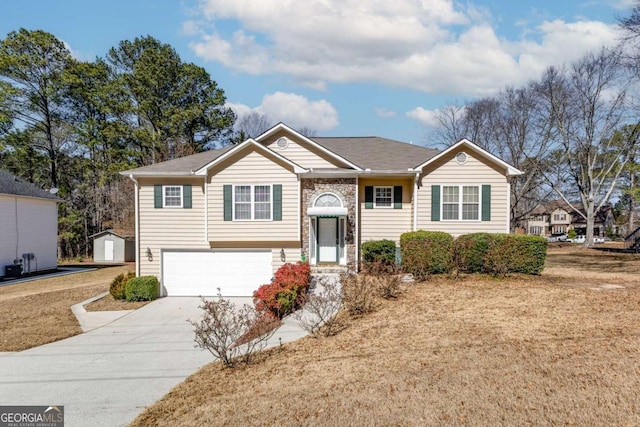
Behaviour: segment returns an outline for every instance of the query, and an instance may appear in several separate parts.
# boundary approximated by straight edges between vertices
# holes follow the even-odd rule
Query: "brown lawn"
[[[640,257],[572,247],[550,248],[547,266],[542,276],[499,279],[469,276],[454,280],[438,279],[413,286],[397,301],[384,301],[377,312],[354,320],[335,337],[319,339],[307,338],[270,351],[261,363],[232,370],[222,369],[219,363],[207,365],[134,420],[133,426],[164,425],[306,425],[329,426],[358,425],[402,426],[429,425],[640,425],[640,287],[638,283]],[[620,285],[621,289],[603,289],[600,285]]]
[[[70,310],[70,306],[107,291],[114,277],[131,269],[131,265],[102,268],[92,271],[51,278],[40,279],[23,283],[0,286],[0,351],[18,351],[69,337],[82,332],[75,317]]]

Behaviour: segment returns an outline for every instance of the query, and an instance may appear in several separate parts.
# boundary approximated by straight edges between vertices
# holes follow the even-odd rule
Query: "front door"
[[[318,262],[323,263],[338,263],[338,218],[334,217],[322,218],[318,218]]]

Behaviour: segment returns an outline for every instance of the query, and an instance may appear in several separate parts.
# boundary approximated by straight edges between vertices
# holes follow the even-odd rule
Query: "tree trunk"
[[[628,235],[635,230],[635,200],[634,202],[635,195],[633,191],[635,187],[635,171],[631,169],[630,176],[630,187],[632,190],[630,193],[629,201],[628,224],[628,228],[626,234]]]
[[[590,202],[584,206],[586,215],[586,233],[585,246],[589,247],[593,246],[594,228],[595,217],[594,208],[594,204]]]

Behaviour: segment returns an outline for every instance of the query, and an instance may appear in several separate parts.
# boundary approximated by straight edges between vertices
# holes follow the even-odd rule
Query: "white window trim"
[[[273,198],[273,184],[234,184],[232,187],[232,220],[236,222],[272,222],[273,220],[274,199]],[[255,219],[255,186],[266,186],[270,188],[270,219]],[[249,187],[251,188],[250,192],[251,198],[250,202],[251,206],[251,219],[236,219],[236,201],[235,197],[236,193],[235,191],[236,187]]]
[[[482,184],[442,184],[440,191],[440,215],[441,221],[448,222],[482,222],[482,207],[483,203],[482,196]],[[478,200],[478,219],[462,219],[463,203],[463,187],[477,187],[479,196]],[[443,187],[459,187],[458,214],[458,219],[444,219],[444,192]]]
[[[181,185],[163,185],[162,190],[162,207],[165,208],[171,209],[172,208],[183,208],[184,195],[183,192],[183,186]],[[179,190],[179,196],[180,204],[178,205],[167,205],[166,200],[166,189],[169,188],[178,188]],[[171,196],[174,197],[179,197],[177,196]]]
[[[373,204],[374,208],[381,209],[393,209],[394,207],[394,187],[392,186],[374,186],[373,189]],[[389,206],[379,206],[377,203],[376,190],[378,189],[390,189],[391,195],[391,202]]]

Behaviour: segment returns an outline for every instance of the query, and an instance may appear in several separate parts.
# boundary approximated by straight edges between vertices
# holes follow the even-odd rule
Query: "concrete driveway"
[[[111,426],[126,425],[148,406],[154,403],[181,381],[214,359],[209,352],[194,348],[192,327],[186,320],[200,318],[199,298],[183,297],[170,297],[157,300],[109,324],[86,333],[39,347],[15,353],[0,353],[0,405],[64,405],[66,426]],[[233,300],[238,303],[250,302],[250,298]]]

